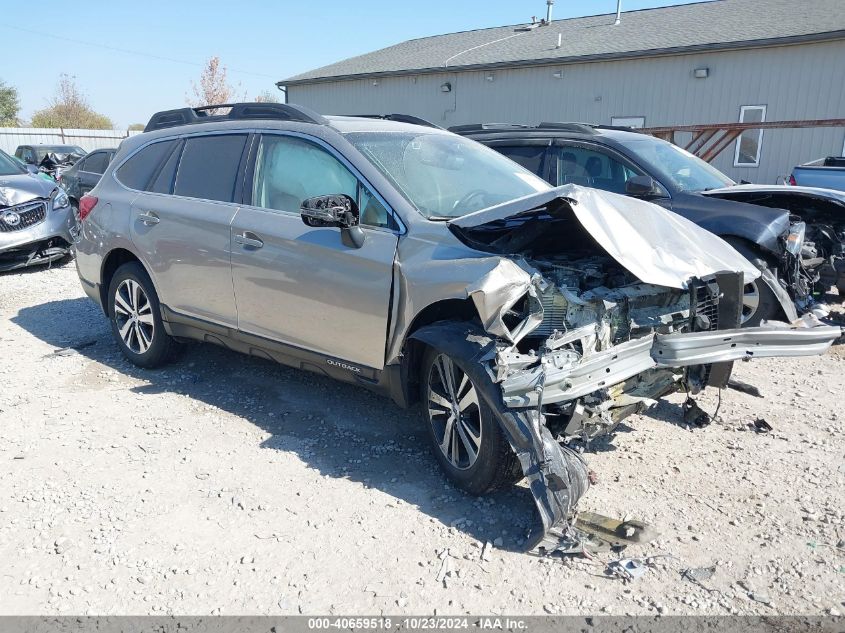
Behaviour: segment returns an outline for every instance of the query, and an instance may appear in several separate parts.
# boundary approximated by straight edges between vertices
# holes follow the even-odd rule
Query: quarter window
[[[124,163],[116,172],[117,179],[128,188],[144,191],[161,163],[171,152],[178,142],[177,140],[169,140],[151,144],[141,150]]]
[[[216,135],[193,137],[186,140],[177,172],[174,195],[226,202],[233,202],[234,193],[240,161],[246,143],[247,135],[243,134]]]
[[[736,144],[734,163],[734,167],[759,167],[760,157],[763,135],[763,130],[759,129],[743,130]],[[765,121],[766,113],[766,105],[757,106],[741,106],[739,123],[759,123]]]
[[[502,146],[496,145],[492,148],[539,176],[543,177],[543,159],[547,148],[546,145],[520,145]]]
[[[252,194],[252,205],[264,208],[298,213],[304,200],[316,196],[334,194],[345,194],[356,200],[360,211],[360,223],[371,226],[393,227],[387,211],[376,196],[371,193],[343,163],[316,144],[296,138],[270,135],[262,137],[257,154]]]

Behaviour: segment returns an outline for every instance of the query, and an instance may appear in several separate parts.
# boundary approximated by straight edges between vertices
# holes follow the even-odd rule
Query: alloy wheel
[[[478,395],[474,386],[468,376],[445,354],[439,354],[434,360],[429,371],[427,402],[430,423],[439,448],[451,465],[460,470],[470,469],[477,461],[481,443],[481,421]]]
[[[114,298],[114,317],[120,337],[129,350],[137,354],[144,354],[152,344],[155,331],[155,325],[153,317],[152,306],[142,286],[136,281],[132,279],[126,279],[117,286]]]
[[[760,302],[760,292],[756,281],[744,285],[742,303],[741,324],[746,323],[758,310]]]

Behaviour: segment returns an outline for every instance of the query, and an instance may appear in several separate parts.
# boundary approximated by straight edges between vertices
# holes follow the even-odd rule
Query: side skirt
[[[294,368],[320,374],[344,382],[358,385],[381,395],[390,397],[401,406],[407,406],[402,395],[400,365],[390,365],[380,370],[355,364],[338,358],[325,355],[270,339],[248,333],[176,312],[163,304],[161,308],[165,329],[173,337],[215,344],[237,352],[272,361]]]

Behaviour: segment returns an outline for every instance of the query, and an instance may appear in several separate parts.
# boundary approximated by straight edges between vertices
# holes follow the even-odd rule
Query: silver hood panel
[[[558,198],[566,200],[576,218],[609,255],[643,282],[673,288],[685,288],[690,277],[704,278],[721,271],[733,271],[742,272],[747,283],[760,276],[759,270],[722,239],[689,221],[654,204],[625,196],[570,184],[489,208],[449,221],[449,225],[463,229],[478,227],[493,221],[505,219],[540,208]]]
[[[13,206],[38,198],[48,198],[58,186],[32,174],[22,174],[9,176],[0,176],[0,207]]]

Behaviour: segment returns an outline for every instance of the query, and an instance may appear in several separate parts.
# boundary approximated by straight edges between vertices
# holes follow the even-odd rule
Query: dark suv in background
[[[72,205],[77,209],[82,196],[91,191],[99,181],[117,150],[115,148],[94,150],[60,174],[58,181],[69,197]]]
[[[813,295],[839,283],[845,272],[842,260],[845,198],[824,190],[797,192],[794,188],[771,185],[737,185],[714,167],[672,143],[627,128],[571,123],[542,123],[537,127],[509,124],[482,124],[458,126],[449,129],[499,151],[554,185],[577,184],[647,200],[668,209],[717,234],[765,272],[762,277],[747,284],[744,290],[742,324],[752,326],[783,315],[790,321],[814,306]]]

